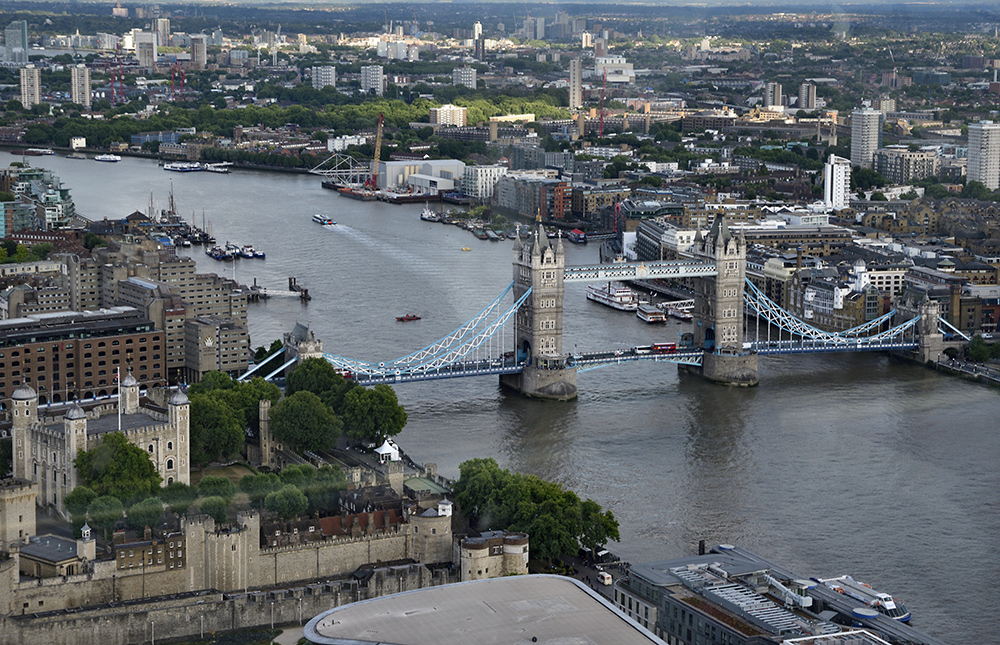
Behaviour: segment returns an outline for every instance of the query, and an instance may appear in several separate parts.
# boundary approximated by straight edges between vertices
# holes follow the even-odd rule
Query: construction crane
[[[603,138],[604,134],[605,103],[605,98],[607,74],[607,67],[605,66],[603,71],[603,75],[601,96],[599,120],[599,138]]]
[[[371,169],[371,175],[368,183],[368,187],[373,190],[377,190],[378,186],[378,177],[380,157],[383,129],[384,114],[380,112],[377,126],[375,144]]]

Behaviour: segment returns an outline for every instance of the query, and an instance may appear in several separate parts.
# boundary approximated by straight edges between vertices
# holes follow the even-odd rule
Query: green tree
[[[280,489],[267,495],[264,500],[264,509],[275,514],[286,520],[300,516],[308,509],[308,500],[304,493],[293,485],[289,484],[284,486]]]
[[[310,512],[334,513],[339,507],[339,499],[340,491],[347,490],[348,484],[346,477],[339,467],[335,466],[325,465],[317,469],[315,476],[302,489],[308,500]]]
[[[329,362],[321,358],[310,358],[300,362],[287,377],[286,390],[286,395],[291,395],[300,391],[307,391],[319,396],[338,385],[343,379],[335,370]]]
[[[122,432],[111,432],[104,436],[100,444],[88,451],[80,451],[74,461],[80,480],[100,496],[110,495],[124,501],[155,495],[162,480],[148,453],[130,442]]]
[[[93,490],[85,486],[77,486],[65,497],[64,502],[71,517],[77,517],[86,515],[88,507],[98,496]]]
[[[198,497],[198,491],[193,487],[182,482],[173,482],[159,491],[159,496],[169,507],[172,513],[184,514]]]
[[[137,530],[142,531],[146,526],[155,527],[159,524],[163,514],[163,504],[162,500],[156,497],[149,497],[131,506],[128,510],[127,516],[129,524]]]
[[[251,503],[260,508],[264,499],[267,495],[281,488],[283,484],[277,475],[273,473],[262,473],[260,474],[250,474],[243,477],[239,483],[239,489],[247,495]]]
[[[245,439],[244,429],[240,418],[229,405],[212,396],[195,394],[190,396],[190,458],[193,463],[204,465],[220,459],[226,459],[238,452]]]
[[[214,496],[202,498],[200,502],[200,506],[201,512],[210,516],[214,519],[217,524],[221,524],[225,522],[227,517],[228,503],[223,497]]]
[[[234,497],[237,491],[236,485],[232,481],[227,478],[218,476],[204,476],[198,484],[198,491],[201,496],[206,497],[211,497],[215,496],[220,497],[229,501]]]
[[[985,362],[996,356],[995,349],[985,341],[981,335],[976,334],[969,343],[966,350],[968,357],[972,360],[978,363]]]
[[[303,390],[295,393],[281,400],[271,411],[270,424],[274,436],[299,452],[307,450],[316,451],[326,450],[334,446],[341,433],[342,422],[334,413],[317,395],[310,391]]]
[[[347,435],[355,440],[380,443],[388,437],[398,434],[407,423],[407,414],[398,401],[394,390],[388,385],[380,384],[372,388],[355,388],[346,393],[342,415],[345,423]]]
[[[885,194],[880,191],[874,191],[871,196],[870,201],[889,201]]]
[[[87,515],[89,522],[93,523],[95,528],[101,531],[105,541],[109,541],[109,535],[116,524],[124,516],[124,507],[120,499],[114,496],[109,495],[105,495],[96,498],[91,502],[87,509]]]

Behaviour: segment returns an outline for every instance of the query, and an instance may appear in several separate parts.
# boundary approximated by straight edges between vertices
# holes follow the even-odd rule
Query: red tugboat
[[[419,320],[422,318],[419,315],[410,313],[403,316],[396,316],[396,320],[400,322],[406,322]]]

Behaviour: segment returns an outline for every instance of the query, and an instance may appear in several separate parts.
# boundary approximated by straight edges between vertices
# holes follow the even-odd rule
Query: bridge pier
[[[562,350],[562,314],[563,310],[565,254],[561,237],[553,244],[549,242],[540,220],[526,240],[516,239],[513,247],[514,297],[518,301],[530,288],[531,292],[515,316],[515,350],[518,361],[527,361],[521,374],[500,375],[500,384],[530,397],[555,400],[571,400],[577,397],[577,373],[575,368],[567,366],[569,356]]]
[[[694,248],[698,255],[717,264],[717,276],[695,279],[694,344],[705,349],[701,368],[688,369],[715,383],[744,387],[758,385],[758,355],[744,350],[744,310],[743,303],[746,268],[746,241],[743,235],[733,235],[723,217],[717,217],[707,237],[697,236]]]
[[[940,303],[929,299],[919,305],[920,320],[918,324],[919,344],[916,351],[918,354],[917,358],[923,363],[930,361],[934,362],[944,352],[945,346],[944,338],[938,329],[938,320],[940,316]]]

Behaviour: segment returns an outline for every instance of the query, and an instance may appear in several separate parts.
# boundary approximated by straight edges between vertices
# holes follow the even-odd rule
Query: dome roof
[[[168,402],[171,405],[184,405],[189,403],[189,400],[186,394],[182,390],[178,389],[170,398]]]
[[[36,392],[29,385],[25,384],[17,388],[12,394],[12,399],[17,400],[27,400],[36,398]]]
[[[124,387],[134,387],[138,385],[138,381],[134,377],[130,370],[122,380],[121,385]]]
[[[86,413],[79,405],[75,404],[64,414],[65,418],[71,420],[82,419],[86,419]]]

